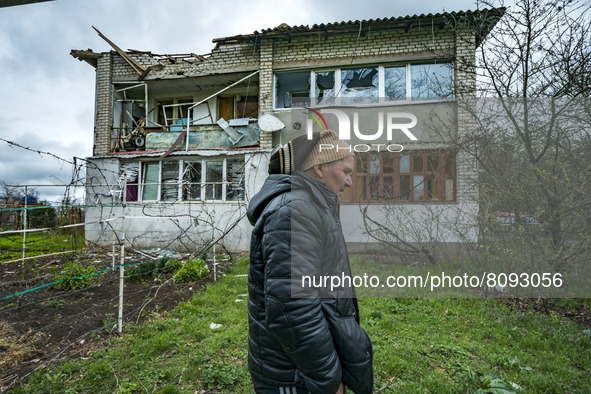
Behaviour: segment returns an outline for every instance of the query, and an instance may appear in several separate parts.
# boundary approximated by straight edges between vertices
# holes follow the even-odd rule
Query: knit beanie
[[[306,159],[301,165],[301,170],[305,171],[317,165],[328,163],[346,158],[350,156],[355,156],[351,146],[345,142],[339,139],[337,134],[329,130],[321,133],[318,143],[316,144],[308,155]]]
[[[337,134],[331,131],[313,132],[312,139],[308,139],[306,134],[295,138],[291,141],[272,154],[268,168],[268,174],[292,174],[296,171],[300,170],[304,171],[307,170],[315,165],[327,163],[345,158],[349,156],[354,156],[350,146],[343,141],[339,140]]]

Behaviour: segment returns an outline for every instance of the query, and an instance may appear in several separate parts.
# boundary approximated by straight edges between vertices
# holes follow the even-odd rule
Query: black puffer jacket
[[[358,308],[352,289],[343,288],[330,292],[323,288],[301,287],[301,275],[320,277],[327,275],[351,275],[347,252],[338,214],[339,206],[337,196],[320,182],[301,172],[292,175],[271,175],[249,205],[248,216],[254,227],[252,235],[249,274],[249,368],[253,378],[264,383],[283,386],[304,385],[313,393],[335,393],[341,382],[356,393],[371,393],[373,388],[372,349],[369,337],[359,325]]]

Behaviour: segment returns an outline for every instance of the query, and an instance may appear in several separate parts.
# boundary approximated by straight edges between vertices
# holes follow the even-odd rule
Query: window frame
[[[449,150],[427,150],[423,151],[407,151],[394,153],[384,152],[375,152],[359,153],[356,157],[356,162],[352,176],[352,187],[346,190],[342,198],[342,204],[377,204],[408,203],[412,204],[439,203],[453,203],[457,201],[457,180],[456,153]],[[408,182],[409,188],[408,199],[403,198],[402,187],[402,176],[408,176]],[[370,158],[380,156],[378,172],[370,172]],[[437,174],[435,177],[429,166],[430,157],[437,156]],[[409,171],[401,171],[401,157],[409,155]],[[429,186],[433,180],[437,181],[437,196],[429,197]],[[417,195],[418,190],[415,183],[419,178],[414,177],[422,177],[421,185],[423,198],[419,199]],[[391,197],[387,199],[384,183],[390,183]],[[385,158],[391,160],[389,172],[384,171]],[[378,194],[373,194],[372,186],[376,182],[371,178],[377,178]],[[422,169],[416,168],[415,159],[421,159]],[[451,185],[452,189],[451,193],[447,190]],[[365,167],[365,173],[359,171]],[[367,160],[365,166],[362,160]]]
[[[180,131],[184,127],[186,127],[185,119],[189,119],[189,123],[191,120],[189,118],[188,109],[194,102],[194,97],[187,95],[188,96],[166,97],[155,98],[155,102],[157,107],[157,110],[154,116],[155,118],[155,123],[161,126],[167,131]],[[170,108],[171,116],[169,119],[166,112]],[[187,112],[180,117],[180,114],[183,113],[183,108],[187,108]]]
[[[239,159],[242,163],[242,171],[244,171],[245,165],[245,156],[218,157],[204,158],[205,157],[193,158],[184,158],[176,160],[141,160],[139,163],[139,171],[137,184],[138,188],[138,200],[128,202],[147,203],[166,203],[203,202],[217,202],[242,203],[246,201],[243,193],[241,199],[229,199],[228,194],[231,190],[232,185],[228,179],[228,161],[234,159]],[[199,193],[200,197],[196,199],[184,197],[183,188],[186,184],[183,179],[186,162],[201,162],[200,179],[198,183],[200,187]],[[176,181],[177,187],[176,198],[172,199],[163,199],[163,167],[165,162],[172,162],[177,162],[178,170]],[[207,182],[207,162],[222,162],[222,177],[220,182]],[[145,182],[145,169],[147,165],[153,165],[158,164],[158,181],[157,185]],[[208,185],[216,186],[221,184],[221,199],[207,199]],[[144,199],[144,194],[147,186],[157,186],[156,195],[158,199],[152,200],[148,200]],[[244,174],[242,173],[243,179],[237,184],[236,189],[245,188],[244,181]]]
[[[259,94],[257,93],[248,95],[244,94],[218,95],[216,103],[216,119],[218,120],[222,118],[221,107],[221,101],[232,99],[232,113],[230,118],[223,120],[229,121],[234,119],[249,118],[258,118],[259,112]],[[252,116],[243,116],[249,113],[249,109],[251,108]],[[250,104],[250,108],[248,103],[256,103],[254,105]]]
[[[342,96],[343,89],[342,82],[342,70],[369,68],[377,68],[378,72],[378,101],[370,103],[373,105],[378,104],[385,104],[389,105],[398,104],[421,103],[445,100],[454,97],[453,87],[456,79],[453,66],[453,60],[431,59],[422,60],[380,64],[366,64],[344,65],[338,67],[294,69],[282,70],[274,70],[273,75],[273,111],[290,110],[293,106],[285,107],[277,107],[277,75],[291,73],[296,73],[309,72],[310,89],[309,90],[309,99],[314,101],[310,104],[315,107],[323,107],[324,105],[317,102],[316,81],[316,74],[326,72],[334,72],[334,88],[335,94],[334,99],[347,98]],[[424,98],[412,96],[412,78],[411,67],[421,65],[446,65],[452,67],[450,71],[451,85],[452,88],[448,96],[442,97]],[[386,87],[385,68],[405,67],[405,83],[406,97],[403,99],[388,99],[386,96]]]

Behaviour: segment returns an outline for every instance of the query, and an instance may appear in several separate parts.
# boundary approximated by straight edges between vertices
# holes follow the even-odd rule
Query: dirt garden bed
[[[119,299],[119,268],[112,269],[112,256],[104,253],[85,252],[75,255],[53,256],[29,260],[24,268],[18,263],[0,264],[0,392],[9,388],[35,370],[53,361],[87,356],[91,351],[100,348],[105,338],[116,334]],[[201,281],[188,283],[175,283],[170,273],[134,280],[126,278],[124,288],[123,325],[141,324],[152,317],[170,311],[181,301],[186,301],[207,282],[213,280],[213,273]],[[67,291],[59,289],[54,285],[39,287],[57,280],[52,275],[59,271],[68,261],[75,261],[82,266],[94,266],[95,272],[107,270],[93,278],[93,283],[85,288]],[[148,261],[149,257],[131,252],[125,259],[125,265]],[[223,263],[216,269],[220,275],[226,268]]]

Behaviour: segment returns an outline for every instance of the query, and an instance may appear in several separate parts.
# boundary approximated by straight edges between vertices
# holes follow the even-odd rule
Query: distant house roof
[[[458,22],[477,24],[480,30],[477,40],[477,46],[490,31],[505,12],[505,7],[472,11],[446,12],[433,14],[431,13],[418,15],[339,22],[322,24],[291,26],[284,23],[274,28],[264,29],[260,32],[256,31],[251,34],[233,36],[213,39],[214,43],[221,44],[263,38],[289,39],[293,37],[322,33],[326,34],[359,31],[360,27],[371,26],[371,30],[394,29],[399,28],[407,31],[427,21],[429,25],[438,28],[443,28],[449,26],[455,26]]]

